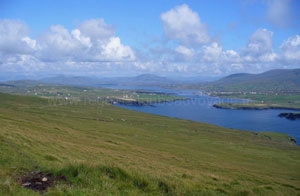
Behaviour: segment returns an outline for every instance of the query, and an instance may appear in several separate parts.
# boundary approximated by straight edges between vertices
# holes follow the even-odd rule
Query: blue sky
[[[25,75],[34,75],[52,73],[59,74],[108,75],[134,75],[142,73],[158,73],[162,75],[180,75],[184,76],[195,75],[225,75],[238,72],[259,72],[275,68],[295,68],[300,67],[299,47],[300,37],[300,1],[294,0],[197,0],[183,1],[179,0],[145,1],[130,0],[126,1],[75,1],[53,1],[47,0],[39,1],[1,0],[0,5],[0,49],[0,55],[2,59],[0,66],[0,77],[8,74]],[[68,50],[60,49],[60,43],[65,43]],[[92,36],[93,25],[100,25]],[[81,41],[85,38],[90,39],[89,43]],[[12,41],[7,43],[5,35]],[[77,35],[71,32],[77,29]],[[55,55],[49,55],[54,49]],[[176,24],[179,19],[181,25]],[[12,45],[19,46],[14,49]],[[82,55],[83,51],[87,54]]]

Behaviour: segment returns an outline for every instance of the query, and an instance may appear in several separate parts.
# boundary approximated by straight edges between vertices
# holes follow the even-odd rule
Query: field
[[[216,81],[212,82],[199,86],[203,90],[207,91],[226,92],[257,92],[264,93],[266,92],[275,94],[276,92],[281,93],[300,92],[300,69],[278,69],[276,70],[270,70],[266,72],[258,74],[251,74],[243,73],[233,74]]]
[[[24,82],[24,84],[20,83],[14,83],[10,86],[4,85],[0,86],[0,92],[14,94],[36,96],[49,98],[60,99],[71,101],[98,101],[105,100],[109,102],[116,101],[125,104],[133,103],[142,105],[143,104],[147,104],[155,102],[161,102],[178,100],[186,98],[163,93],[158,93],[150,91],[136,90],[128,90],[108,89],[104,88],[84,87],[53,85],[43,84],[35,82]]]
[[[33,171],[41,171],[66,176],[67,181],[63,181],[47,190],[47,195],[229,195],[300,195],[300,148],[292,142],[290,137],[284,134],[265,132],[240,131],[186,120],[175,119],[122,109],[111,105],[105,102],[78,102],[72,105],[53,105],[46,99],[30,96],[9,95],[0,93],[0,195],[38,195],[40,193],[21,187],[17,179],[23,174]]]
[[[291,109],[300,110],[300,94],[275,94],[277,93],[269,94],[271,93],[265,94],[260,94],[240,93],[214,93],[211,95],[216,96],[228,98],[231,98],[248,99],[253,101],[249,103],[224,103],[216,104],[217,107],[229,109]]]

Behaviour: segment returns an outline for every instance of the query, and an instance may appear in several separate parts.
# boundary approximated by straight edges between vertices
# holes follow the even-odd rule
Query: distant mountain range
[[[143,74],[138,76],[130,77],[122,77],[98,78],[94,78],[79,76],[59,76],[41,79],[40,82],[52,84],[72,85],[87,86],[99,86],[108,85],[129,86],[166,86],[168,87],[176,85],[187,84],[196,84],[198,83],[212,81],[217,79],[217,77],[200,77],[202,76],[196,77],[163,77],[152,74]]]
[[[108,85],[125,86],[153,86],[167,88],[190,89],[199,89],[208,91],[239,92],[247,92],[254,91],[259,92],[261,91],[265,92],[269,91],[278,92],[282,91],[287,92],[300,92],[300,69],[293,69],[289,70],[283,69],[269,71],[259,74],[253,74],[243,73],[233,74],[212,82],[204,82],[205,80],[199,77],[187,78],[171,78],[163,77],[152,74],[145,74],[132,77],[95,78],[79,76],[59,76],[41,79],[42,80],[22,80],[3,82],[0,85],[8,85],[27,86],[41,84],[70,85],[75,86],[82,86],[99,87]]]
[[[241,91],[245,92],[250,91],[277,91],[275,92],[282,91],[296,91],[300,92],[300,69],[294,69],[290,70],[282,69],[278,69],[276,70],[272,70],[259,74],[251,74],[245,73],[233,74],[216,81],[206,84],[201,87],[207,90],[224,91]]]
[[[134,77],[125,77],[103,78],[99,78],[101,79],[85,77],[80,76],[76,77],[68,76],[60,76],[48,78],[46,78],[39,80],[39,81],[43,83],[54,84],[68,85],[85,86],[92,86],[96,87],[106,85],[116,85],[137,86],[156,86],[167,85],[175,83],[176,82],[171,79],[151,74],[145,74]]]
[[[96,86],[99,84],[99,80],[95,78],[86,77],[80,76],[56,76],[54,77],[46,78],[39,80],[39,82],[44,83],[51,84],[64,85],[81,86]]]

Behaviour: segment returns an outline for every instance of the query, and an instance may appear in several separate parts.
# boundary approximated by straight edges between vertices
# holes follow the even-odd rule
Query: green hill
[[[59,181],[47,190],[47,195],[296,195],[300,193],[300,149],[288,135],[276,133],[241,131],[185,120],[175,119],[122,109],[106,103],[92,102],[80,102],[68,105],[53,105],[46,99],[36,97],[0,94],[0,195],[39,195],[39,193],[22,187],[20,179],[31,171],[49,173],[55,176],[64,176],[66,180]]]
[[[294,69],[290,70],[273,70],[269,71],[259,74],[251,74],[243,73],[230,75],[217,81],[209,83],[202,88],[212,91],[235,91],[233,92],[239,91],[248,92],[252,91],[259,92],[300,92],[300,69]]]

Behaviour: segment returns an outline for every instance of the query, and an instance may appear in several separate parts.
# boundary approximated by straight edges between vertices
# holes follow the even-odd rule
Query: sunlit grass
[[[276,133],[259,133],[229,129],[202,123],[164,117],[122,109],[105,103],[92,102],[73,105],[65,105],[46,107],[49,103],[46,99],[0,94],[0,195],[38,195],[33,191],[24,189],[16,182],[16,178],[26,171],[38,170],[66,176],[69,182],[62,182],[48,190],[48,195],[177,195],[218,195],[222,194],[251,195],[298,195],[300,190],[300,148],[289,141],[287,135]]]

